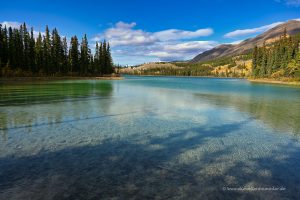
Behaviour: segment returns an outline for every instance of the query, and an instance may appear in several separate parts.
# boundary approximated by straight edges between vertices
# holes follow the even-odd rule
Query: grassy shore
[[[247,79],[251,82],[262,83],[275,84],[292,85],[300,86],[300,81],[298,80],[287,78],[274,79],[266,78],[259,78],[255,79],[253,78],[249,78]]]

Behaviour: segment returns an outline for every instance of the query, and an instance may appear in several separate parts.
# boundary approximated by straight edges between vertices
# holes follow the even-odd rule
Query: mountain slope
[[[223,57],[225,57],[237,55],[249,52],[255,45],[260,46],[266,41],[267,43],[272,42],[277,39],[282,35],[285,28],[286,28],[288,36],[289,35],[294,35],[298,33],[300,33],[300,21],[292,20],[291,20],[287,22],[279,25],[253,38],[247,39],[240,43],[235,45],[231,44],[224,44],[216,47],[210,50],[204,52],[198,55],[191,60],[191,62],[197,62],[206,61]]]

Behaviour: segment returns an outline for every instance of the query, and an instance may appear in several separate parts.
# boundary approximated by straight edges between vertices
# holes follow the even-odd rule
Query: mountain
[[[295,20],[291,20],[289,21],[281,24],[253,38],[247,39],[238,44],[226,44],[220,45],[210,50],[204,52],[198,55],[191,60],[191,62],[196,63],[196,62],[212,60],[217,58],[233,56],[249,52],[250,50],[254,48],[255,45],[260,46],[262,46],[264,42],[268,43],[273,42],[280,37],[283,34],[285,27],[288,35],[294,35],[298,33],[300,33],[300,21]]]

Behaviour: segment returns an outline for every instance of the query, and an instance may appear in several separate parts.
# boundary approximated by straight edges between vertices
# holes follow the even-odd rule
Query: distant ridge
[[[289,35],[294,35],[298,33],[300,33],[300,21],[295,20],[291,20],[289,21],[281,24],[253,38],[250,38],[245,40],[238,44],[223,44],[216,47],[210,50],[204,52],[200,54],[193,58],[190,62],[196,63],[197,62],[206,61],[215,59],[225,57],[233,56],[249,52],[255,45],[260,46],[266,41],[267,43],[272,42],[281,36],[283,32],[286,27],[287,33]]]

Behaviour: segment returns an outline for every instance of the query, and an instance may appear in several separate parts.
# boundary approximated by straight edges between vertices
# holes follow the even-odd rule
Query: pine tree
[[[89,60],[88,65],[88,73],[90,74],[94,74],[95,70],[94,72],[94,63],[92,53],[90,48],[88,48],[88,62]]]
[[[9,54],[8,45],[8,37],[7,35],[8,33],[6,25],[3,30],[2,28],[3,40],[3,44],[2,42],[3,46],[2,45],[3,49],[3,55],[2,59],[1,63],[2,61],[2,66],[5,66],[7,64],[8,60],[8,52]]]
[[[16,64],[17,64],[16,61],[15,56],[16,58],[16,44],[15,37],[13,31],[11,27],[9,27],[8,30],[8,50],[9,54],[8,61],[9,59],[8,65],[11,69],[15,68]]]
[[[0,71],[2,67],[2,61],[1,60],[2,60],[4,56],[3,57],[4,52],[3,37],[4,37],[3,34],[2,29],[2,25],[0,24]]]
[[[262,56],[261,57],[260,70],[259,72],[261,77],[264,77],[266,75],[267,63],[267,58],[268,54],[265,43],[264,42],[262,49],[261,47],[261,52]]]
[[[268,53],[267,68],[267,76],[270,77],[273,71],[272,72],[272,67],[274,64],[274,54],[272,50],[269,50]]]
[[[29,34],[25,23],[24,22],[22,27],[21,25],[21,29],[20,31],[21,35],[21,39],[23,42],[23,53],[24,57],[23,62],[23,70],[27,71],[31,71],[30,66],[30,36]]]
[[[105,39],[102,44],[101,59],[100,59],[102,63],[101,64],[102,70],[102,74],[106,74],[107,72],[107,61],[108,63],[107,58],[107,48],[106,44],[107,46]]]
[[[35,42],[33,28],[31,28],[31,30],[29,42],[29,63],[28,61],[30,71],[35,72],[33,73],[37,72],[35,60]]]
[[[59,74],[61,73],[62,61],[63,57],[62,50],[63,52],[61,41],[61,39],[56,28],[54,28],[52,32],[52,38],[51,43],[52,41],[51,47],[52,71],[53,73],[58,72]]]
[[[51,74],[51,43],[50,34],[48,26],[46,26],[45,35],[43,38],[43,67],[46,73],[47,74]]]
[[[99,46],[99,62],[98,60],[99,64],[99,73],[102,74],[103,74],[104,58],[103,47],[103,43],[101,42]]]
[[[62,45],[63,53],[62,51],[63,55],[63,63],[62,61],[63,65],[63,71],[64,73],[68,72],[69,67],[68,54],[68,49],[67,40],[65,36],[63,39]]]
[[[87,74],[90,60],[89,55],[90,57],[89,52],[88,43],[86,35],[86,33],[82,39],[81,45],[80,58],[80,73],[85,75]]]
[[[109,43],[108,43],[104,40],[102,44],[101,46],[100,44],[100,58],[101,64],[102,74],[109,74],[113,73],[114,70],[113,67],[112,59],[110,51],[110,47]]]
[[[4,56],[5,58],[6,45],[4,43],[4,32],[2,28],[2,26],[0,23],[0,75],[1,73],[2,65],[3,67],[5,62],[4,59],[5,59]]]
[[[107,59],[106,68],[107,69],[106,73],[109,74],[113,73],[114,71],[113,67],[113,63],[110,51],[110,45],[108,42],[107,46],[106,55]]]
[[[44,60],[44,58],[43,41],[41,33],[39,31],[38,37],[36,41],[35,48],[35,60],[36,68],[36,72],[40,74],[40,75],[45,73]]]
[[[78,46],[79,46],[77,37],[75,36],[71,38],[70,49],[69,58],[70,66],[70,70],[72,76],[73,74],[73,72],[78,72],[79,70],[79,55]]]
[[[100,66],[98,65],[100,65],[99,60],[100,55],[98,42],[96,42],[95,50],[94,61],[94,72],[97,74],[99,74],[100,70]]]
[[[15,44],[15,55],[16,63],[15,67],[22,70],[24,65],[24,55],[23,42],[21,33],[23,28],[22,29],[22,25],[21,25],[19,30],[17,29],[13,29],[14,41],[13,41]]]
[[[280,58],[281,60],[280,48],[280,44],[278,43],[276,43],[274,49],[273,53],[274,55],[274,64],[272,68],[273,68],[273,71],[275,71],[279,68],[280,68],[281,61]]]
[[[253,52],[252,67],[252,76],[255,76],[253,77],[257,76],[258,62],[258,48],[259,47],[255,46]]]

